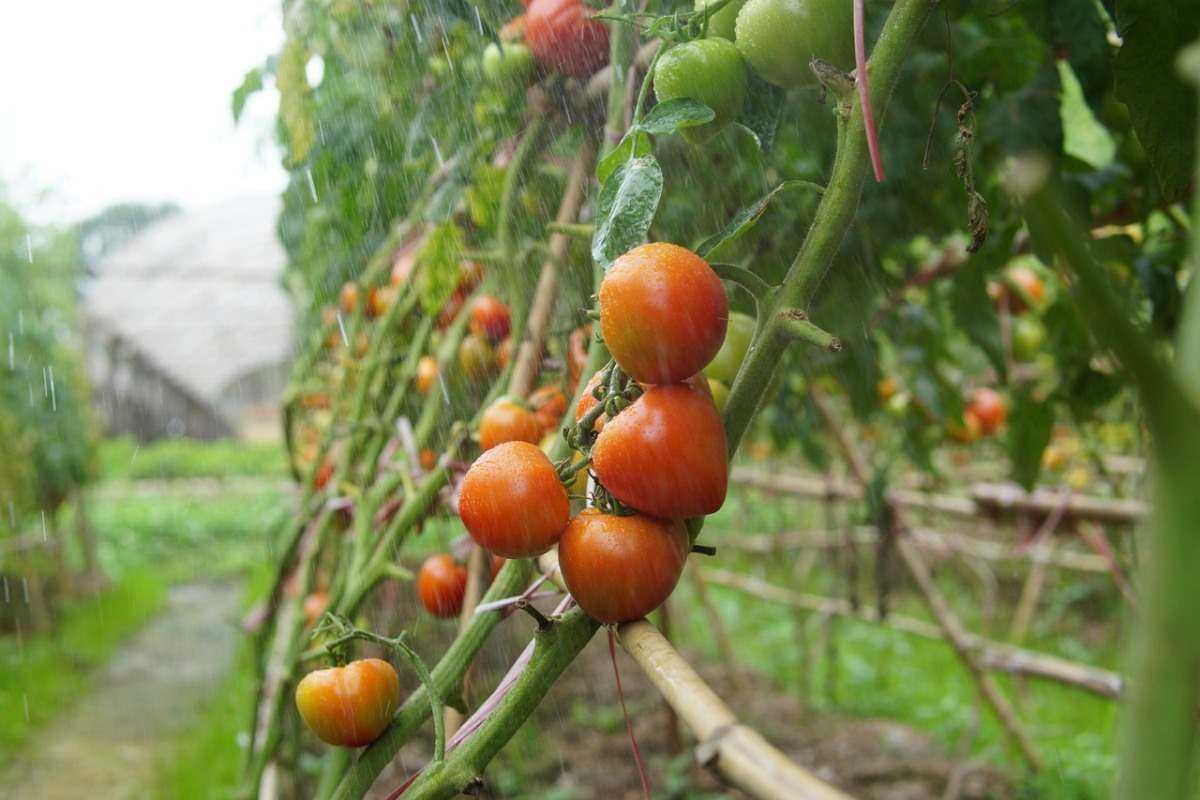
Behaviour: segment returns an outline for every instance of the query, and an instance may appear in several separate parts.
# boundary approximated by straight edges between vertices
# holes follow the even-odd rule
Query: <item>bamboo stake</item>
[[[640,620],[618,626],[619,641],[693,732],[699,742],[694,753],[700,763],[715,770],[728,783],[764,800],[849,800],[849,796],[822,781],[796,764],[771,745],[757,732],[741,723],[733,712],[657,630],[648,621]]]
[[[1111,699],[1117,699],[1124,689],[1124,680],[1120,675],[1101,668],[1076,663],[1062,658],[996,642],[968,633],[966,639],[967,646],[977,653],[981,665],[988,669],[1049,680]],[[881,619],[874,608],[865,606],[856,611],[845,601],[796,591],[781,587],[751,576],[717,568],[703,568],[705,578],[710,584],[731,589],[762,600],[827,616],[842,616],[888,627],[904,633],[935,641],[944,641],[941,627],[924,620],[894,612]]]
[[[993,679],[978,662],[970,645],[968,634],[938,588],[920,551],[901,533],[896,539],[896,549],[915,580],[927,605],[945,636],[972,677],[978,689],[1031,769],[1036,772],[1042,771],[1044,763],[1017,717],[1013,707]],[[870,482],[867,468],[861,456],[834,415],[821,391],[815,385],[809,388],[809,397],[823,418],[829,431],[837,443],[856,480],[865,491]],[[905,527],[902,507],[893,506],[893,514],[902,531]]]

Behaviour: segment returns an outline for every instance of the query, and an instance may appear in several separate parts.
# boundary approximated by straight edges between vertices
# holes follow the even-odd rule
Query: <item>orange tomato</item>
[[[536,444],[540,441],[542,434],[542,427],[534,413],[510,399],[500,398],[485,410],[481,420],[479,434],[481,450],[487,451],[505,442],[519,441]]]
[[[578,0],[532,0],[526,13],[525,38],[537,61],[545,67],[573,77],[587,77],[606,63],[609,55],[609,33],[606,25],[592,18],[595,12]]]
[[[321,463],[314,475],[313,481],[314,489],[318,491],[324,490],[332,478],[336,469],[336,465],[332,458],[326,456]]]
[[[537,446],[524,442],[507,442],[486,451],[472,464],[462,483],[459,502],[459,515],[474,541],[493,554],[508,558],[527,558],[540,555],[556,543],[567,523],[569,515],[569,499],[552,463]]]
[[[478,336],[484,337],[494,342],[498,342],[508,336],[511,324],[511,315],[508,306],[493,296],[487,295],[480,295],[472,304],[469,326],[470,331]]]
[[[1005,403],[1002,397],[992,389],[984,387],[976,390],[973,394],[965,413],[974,416],[978,423],[979,430],[982,435],[991,435],[1002,426],[1006,419],[1007,411]]]
[[[419,454],[419,460],[421,468],[426,472],[431,471],[437,466],[438,460],[437,454],[432,450],[427,448],[421,450]]]
[[[603,623],[617,623],[641,618],[659,606],[671,594],[682,572],[689,547],[688,535],[682,521],[656,519],[638,514],[626,516],[604,514],[595,509],[585,509],[569,523],[559,543],[559,563],[565,583],[577,602],[590,616]]]
[[[449,554],[435,554],[426,559],[419,570],[416,582],[416,586],[419,598],[424,608],[433,615],[444,618],[451,618],[457,616],[461,610],[468,578],[467,567],[457,563]]]
[[[387,726],[399,704],[400,691],[397,672],[388,662],[375,658],[354,661],[345,666],[315,671],[308,674],[297,685],[295,696],[297,708],[308,727],[325,743],[344,747],[361,747],[375,740]]]
[[[531,394],[528,401],[544,433],[556,431],[568,405],[568,399],[560,386],[551,384],[537,389]]]
[[[641,383],[662,384],[682,381],[701,371],[716,354],[724,341],[728,316],[728,301],[721,281],[705,260],[685,248],[666,243],[653,243],[637,247],[618,258],[608,271],[599,288],[600,325],[604,339],[614,359],[626,373]]]
[[[323,616],[328,607],[329,602],[329,598],[326,592],[318,589],[306,597],[303,604],[303,613],[308,625],[313,625]]]
[[[351,314],[356,310],[358,303],[359,290],[357,285],[352,282],[347,282],[343,286],[340,292],[339,299],[340,308],[344,314]]]
[[[427,395],[433,387],[435,382],[438,378],[439,372],[438,365],[436,359],[431,356],[424,356],[419,359],[416,370],[415,382],[418,392],[423,395]]]
[[[596,372],[589,380],[585,387],[585,391],[576,403],[575,414],[575,421],[578,422],[595,407],[598,402],[594,393],[602,378],[602,373]],[[607,420],[607,414],[600,414],[592,428],[597,432],[601,431],[604,427]]]
[[[606,489],[621,502],[643,513],[662,518],[685,518],[713,513],[723,505],[727,489],[728,463],[724,429],[711,395],[683,383],[650,387],[626,409],[605,424],[592,449],[593,472]]]

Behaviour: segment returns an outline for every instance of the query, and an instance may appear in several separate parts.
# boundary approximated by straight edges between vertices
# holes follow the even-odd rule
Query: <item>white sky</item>
[[[38,223],[69,223],[114,203],[174,201],[186,207],[207,206],[229,198],[278,192],[286,181],[272,133],[277,97],[272,86],[255,96],[235,129],[229,99],[247,71],[278,50],[283,38],[278,0],[6,0],[0,13],[0,179],[8,196]]]

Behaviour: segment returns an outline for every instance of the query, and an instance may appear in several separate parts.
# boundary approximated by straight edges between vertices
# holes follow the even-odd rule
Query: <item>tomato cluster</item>
[[[724,429],[711,386],[727,391],[724,384],[701,374],[719,352],[725,354],[714,373],[728,380],[736,373],[754,327],[753,319],[738,318],[736,337],[727,337],[728,303],[721,281],[704,260],[684,247],[662,243],[639,246],[616,260],[599,288],[600,329],[615,364],[591,377],[573,412],[577,424],[569,441],[589,451],[599,507],[583,509],[573,517],[565,480],[577,492],[586,473],[578,468],[583,452],[557,466],[532,442],[554,430],[569,405],[562,388],[548,385],[534,392],[527,403],[504,397],[484,412],[480,432],[481,455],[468,470],[461,487],[458,513],[473,539],[490,552],[515,559],[538,556],[557,544],[563,579],[582,608],[603,623],[641,618],[663,602],[677,583],[690,545],[683,520],[716,512],[725,501],[728,461]],[[579,421],[588,415],[596,421],[581,438]]]

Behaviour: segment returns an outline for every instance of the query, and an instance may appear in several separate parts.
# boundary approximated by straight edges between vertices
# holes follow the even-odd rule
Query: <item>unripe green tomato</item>
[[[713,401],[718,411],[723,414],[727,404],[730,392],[726,384],[712,378],[708,378],[708,384],[712,395]]]
[[[1031,361],[1038,355],[1046,339],[1046,331],[1044,326],[1038,319],[1025,316],[1016,318],[1012,334],[1012,345],[1014,357],[1020,361]]]
[[[753,337],[756,323],[753,317],[737,312],[730,312],[728,320],[725,338],[718,352],[711,362],[702,370],[705,376],[730,386],[738,372]]]
[[[733,41],[735,37],[735,24],[738,13],[745,4],[746,0],[731,0],[725,6],[709,16],[707,31],[707,38],[718,37]],[[715,4],[718,0],[695,0],[695,11],[700,11],[707,6]]]
[[[722,38],[710,38],[689,41],[671,48],[659,60],[655,70],[654,85],[657,98],[662,101],[683,97],[689,97],[705,104],[715,112],[714,121],[702,125],[683,128],[681,132],[685,139],[693,144],[700,144],[710,139],[740,114],[747,90],[748,79],[744,62],[733,42]]]
[[[764,79],[783,88],[793,88],[815,85],[816,80],[809,66],[810,59],[818,57],[847,72],[853,67],[852,28],[852,3],[847,0],[748,0],[736,19],[736,45],[752,68]]]
[[[482,73],[491,82],[503,85],[525,85],[533,73],[535,66],[532,52],[525,44],[505,42],[499,45],[493,42],[486,47],[482,56]]]

